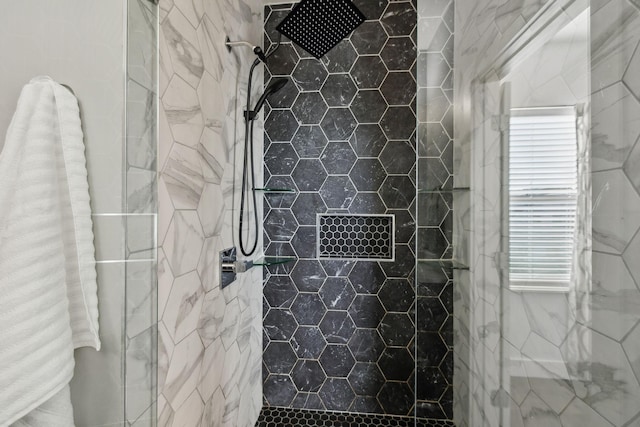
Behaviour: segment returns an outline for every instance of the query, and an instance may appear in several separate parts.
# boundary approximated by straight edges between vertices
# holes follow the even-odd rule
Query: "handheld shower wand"
[[[243,46],[250,47],[254,53],[258,58],[253,61],[250,69],[248,81],[246,108],[244,112],[245,126],[245,148],[244,152],[242,181],[240,203],[238,239],[241,252],[244,256],[249,256],[253,254],[257,248],[259,234],[259,226],[258,213],[256,208],[257,204],[255,189],[255,178],[253,136],[253,125],[256,118],[264,103],[269,96],[282,88],[289,81],[285,78],[273,78],[271,83],[266,87],[262,95],[258,100],[252,110],[251,101],[252,80],[254,69],[262,62],[266,62],[266,60],[280,45],[279,40],[276,46],[265,54],[259,46],[255,46],[248,42],[244,41],[230,42],[228,36],[225,43],[229,49],[235,46]],[[251,201],[253,205],[253,216],[255,232],[249,248],[245,248],[244,224],[245,216],[245,198],[247,206]]]

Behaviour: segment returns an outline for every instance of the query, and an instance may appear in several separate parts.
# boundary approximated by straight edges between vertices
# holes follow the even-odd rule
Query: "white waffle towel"
[[[57,398],[70,381],[74,370],[73,348],[89,346],[99,349],[97,289],[92,227],[83,139],[77,100],[68,90],[48,77],[36,77],[23,88],[0,157],[0,426],[10,425],[52,398]]]

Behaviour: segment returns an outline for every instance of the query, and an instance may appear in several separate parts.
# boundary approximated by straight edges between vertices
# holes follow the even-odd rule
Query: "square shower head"
[[[318,59],[325,54],[362,23],[366,18],[350,0],[301,0],[276,28],[280,32]]]

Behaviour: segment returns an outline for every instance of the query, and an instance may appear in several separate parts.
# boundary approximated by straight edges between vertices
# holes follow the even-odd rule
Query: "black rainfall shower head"
[[[356,28],[365,21],[365,17],[350,0],[301,0],[276,28],[280,32],[318,59],[325,54]]]
[[[258,100],[255,105],[255,106],[251,112],[249,112],[248,117],[251,121],[258,114],[267,98],[272,94],[278,91],[287,84],[288,80],[287,78],[279,77],[274,77],[265,89],[263,94]]]

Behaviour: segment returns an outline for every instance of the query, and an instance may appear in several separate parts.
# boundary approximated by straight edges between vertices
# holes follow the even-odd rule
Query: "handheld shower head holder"
[[[266,62],[266,56],[262,49],[262,48],[247,41],[242,40],[238,41],[231,41],[227,35],[225,40],[225,44],[230,52],[232,47],[242,46],[249,47],[257,56],[262,62]]]

